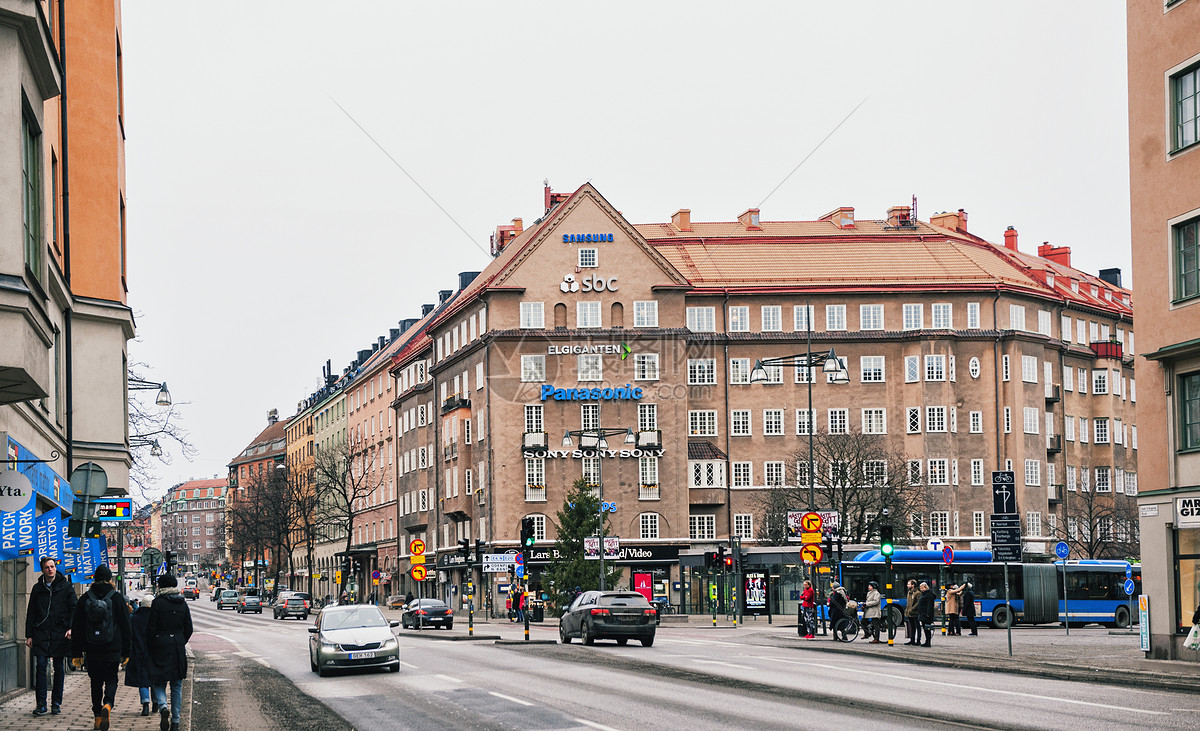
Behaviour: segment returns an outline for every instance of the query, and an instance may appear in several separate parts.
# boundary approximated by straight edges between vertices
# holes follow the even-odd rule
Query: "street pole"
[[[1064,624],[1066,628],[1066,635],[1069,636],[1070,623],[1069,620],[1069,601],[1067,591],[1066,558],[1060,560],[1062,564],[1063,582],[1064,614]]]
[[[530,641],[529,606],[528,593],[528,589],[530,573],[528,550],[522,550],[524,574],[522,578],[522,591],[521,598],[525,608],[520,611],[523,617],[524,627],[524,638],[526,642]],[[603,554],[603,548],[601,548],[601,557]]]
[[[884,620],[887,624],[888,646],[894,646],[895,633],[896,629],[890,610],[890,596],[892,589],[893,578],[892,573],[892,561],[891,556],[887,556],[885,560],[885,584],[884,603]]]
[[[1009,598],[1009,580],[1008,563],[1004,562],[1003,566],[1004,574],[1005,604],[1006,608],[1010,615],[1007,630],[1008,652],[1009,656],[1012,657],[1012,640],[1011,629],[1014,619]]]
[[[124,523],[119,523],[117,531],[117,540],[118,544],[117,553],[118,576],[120,577],[118,581],[118,591],[123,597],[125,594],[125,572],[124,555],[123,551],[124,543]]]
[[[468,635],[473,637],[473,625],[474,593],[473,570],[472,572],[473,562],[469,560],[467,562],[467,592],[468,614]]]
[[[599,444],[603,436],[597,430],[597,445],[596,449],[597,469],[597,482],[598,514],[599,520],[598,524],[599,544],[599,567],[600,571],[599,586],[601,592],[606,591],[606,579],[604,563],[605,548],[604,543],[604,530],[603,526],[604,518],[603,487],[603,458],[600,453]],[[583,438],[581,434],[581,443]]]
[[[811,340],[813,312],[810,300],[806,300],[805,308],[806,336],[806,359],[805,364],[807,388],[807,397],[808,445],[809,449],[808,462],[809,512],[815,512],[815,463],[814,446],[815,418],[813,410],[812,383],[813,379],[812,358],[812,344]],[[818,585],[816,563],[810,567],[810,578],[815,593]]]

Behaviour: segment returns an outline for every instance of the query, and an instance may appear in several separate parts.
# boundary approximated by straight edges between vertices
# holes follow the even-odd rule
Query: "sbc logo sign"
[[[617,277],[606,278],[594,275],[589,275],[577,280],[574,274],[567,274],[560,284],[560,290],[565,293],[588,292],[598,292],[609,291],[614,292],[618,291]]]

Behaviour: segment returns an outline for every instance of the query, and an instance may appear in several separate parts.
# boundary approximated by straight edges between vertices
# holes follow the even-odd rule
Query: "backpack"
[[[98,598],[94,592],[88,591],[85,607],[85,611],[89,626],[88,643],[95,645],[107,645],[112,641],[114,620],[113,614],[112,595],[115,590],[111,590],[102,598]]]

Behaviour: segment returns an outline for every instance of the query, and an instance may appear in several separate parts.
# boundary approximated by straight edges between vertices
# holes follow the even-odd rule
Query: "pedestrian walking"
[[[801,609],[805,628],[804,639],[814,639],[814,633],[816,626],[815,607],[816,609],[815,592],[811,580],[805,580],[803,583],[803,589],[801,593]]]
[[[961,599],[961,614],[963,621],[967,626],[969,630],[969,635],[974,636],[978,635],[975,610],[975,596],[973,590],[973,584],[967,582],[962,586],[964,587]]]
[[[872,581],[868,583],[868,589],[864,604],[864,638],[870,638],[870,644],[879,644],[880,622],[882,615],[882,599],[876,582]]]
[[[131,652],[131,633],[127,606],[123,596],[111,585],[112,573],[108,565],[102,564],[94,570],[92,585],[77,602],[72,624],[71,649],[72,663],[76,669],[83,669],[83,659],[86,654],[95,730],[107,731],[118,685],[118,669],[127,663]]]
[[[42,574],[31,591],[27,609],[25,629],[26,643],[35,658],[35,708],[32,715],[59,714],[63,696],[63,685],[65,677],[65,659],[70,653],[71,630],[77,599],[70,582],[65,575],[57,573],[55,558],[44,556],[40,562]],[[50,709],[47,710],[47,676],[52,667],[53,684]]]
[[[917,603],[917,617],[924,634],[924,643],[919,646],[926,647],[931,647],[932,626],[934,619],[936,607],[936,596],[927,582],[921,582],[920,587],[920,593]]]
[[[947,619],[947,634],[954,636],[961,635],[960,616],[960,608],[962,596],[965,585],[951,584],[949,590],[947,588],[944,609]]]
[[[837,630],[839,621],[850,616],[849,607],[849,600],[845,589],[838,582],[833,581],[830,586],[830,595],[827,602],[829,626],[833,630]],[[830,632],[836,642],[838,640],[837,631]]]
[[[919,637],[917,615],[917,602],[920,596],[920,591],[915,580],[911,579],[907,581],[907,589],[906,604],[904,613],[906,629],[908,639],[905,644],[908,645],[915,645],[919,644]]]
[[[526,592],[521,591],[518,597],[516,613],[516,621],[519,623],[524,622],[527,602],[526,596]]]
[[[142,705],[142,716],[149,716],[151,712],[158,713],[158,702],[152,698],[152,690],[149,672],[149,649],[147,636],[150,605],[135,598],[129,600],[131,637],[131,651],[129,662],[126,666],[124,685],[139,688],[139,698]]]
[[[177,580],[173,574],[165,574],[158,579],[158,591],[149,613],[147,635],[150,653],[150,679],[153,685],[160,715],[160,731],[179,731],[181,713],[183,680],[187,675],[186,645],[194,631],[189,609],[177,586]],[[171,691],[168,722],[168,702],[165,690],[169,682]]]

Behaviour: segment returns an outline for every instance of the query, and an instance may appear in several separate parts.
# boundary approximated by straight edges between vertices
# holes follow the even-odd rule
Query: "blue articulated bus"
[[[1005,601],[1004,564],[993,562],[991,551],[957,551],[952,564],[945,565],[940,551],[916,550],[895,550],[893,557],[891,600],[893,620],[900,624],[905,603],[905,588],[909,579],[928,582],[941,596],[941,587],[966,581],[972,584],[977,608],[976,622],[989,622],[993,627],[1006,628],[1013,623],[1038,624],[1070,622],[1071,627],[1092,623],[1124,628],[1137,621],[1136,614],[1131,615],[1128,595],[1123,590],[1127,569],[1131,569],[1135,596],[1141,591],[1141,568],[1120,560],[1072,560],[1066,562],[1067,602],[1063,600],[1063,563],[1008,563],[1008,602]],[[870,550],[840,564],[841,582],[855,599],[865,598],[867,581],[876,580],[882,589],[886,585],[884,556],[877,550]]]

